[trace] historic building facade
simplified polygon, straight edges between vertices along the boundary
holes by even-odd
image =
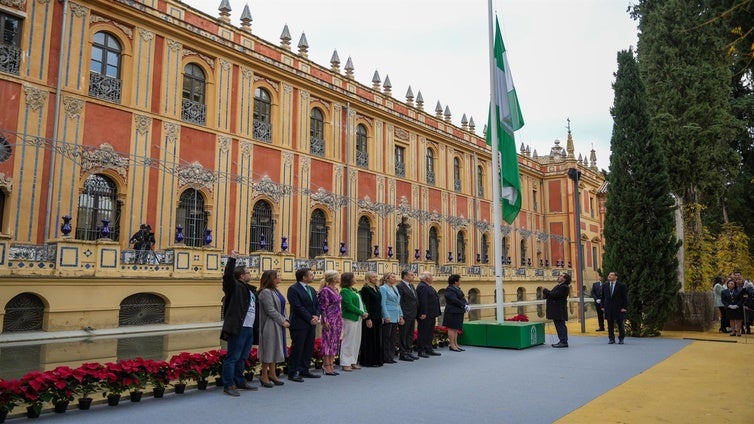
[[[2,332],[103,328],[150,323],[178,324],[219,321],[222,291],[219,282],[226,253],[238,249],[254,273],[277,268],[290,284],[297,266],[358,272],[430,269],[435,272],[438,289],[449,273],[461,273],[472,303],[494,303],[491,151],[465,114],[457,127],[448,108],[425,112],[421,94],[406,93],[404,101],[393,97],[391,84],[375,75],[371,86],[354,81],[350,57],[343,68],[335,52],[328,68],[308,60],[305,36],[293,52],[287,26],[278,45],[251,34],[250,15],[245,9],[239,27],[231,24],[226,0],[216,19],[174,0],[0,0],[0,96],[6,105],[0,117],[0,313]],[[593,155],[576,158],[570,130],[565,148],[556,141],[549,154],[538,156],[523,145],[519,156],[524,206],[514,225],[504,227],[505,301],[537,300],[560,272],[574,272],[581,245],[585,281],[595,281],[603,250],[604,180]],[[576,240],[574,184],[567,177],[568,168],[580,169],[581,240]],[[474,317],[495,315],[493,310],[474,313]]]

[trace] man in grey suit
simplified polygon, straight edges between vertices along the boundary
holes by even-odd
[[[611,271],[608,275],[608,282],[603,285],[603,291],[601,303],[603,305],[605,318],[608,324],[608,330],[609,344],[615,344],[615,339],[614,328],[617,323],[619,334],[619,344],[624,344],[625,332],[625,327],[624,322],[628,304],[628,295],[627,286],[617,280],[617,274]]]
[[[404,324],[399,327],[399,359],[403,361],[410,361],[417,360],[420,358],[412,354],[413,346],[413,338],[417,314],[417,298],[416,291],[413,285],[414,273],[408,270],[401,271],[401,282],[396,285],[400,295],[400,304],[404,320]]]

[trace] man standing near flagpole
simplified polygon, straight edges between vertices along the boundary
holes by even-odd
[[[499,323],[504,321],[503,297],[502,262],[496,258],[502,258],[501,209],[500,203],[502,199],[502,218],[511,225],[519,213],[521,206],[521,184],[514,136],[514,132],[522,127],[524,123],[510,71],[498,21],[495,18],[495,31],[493,40],[492,0],[488,0],[490,40],[490,82],[491,90],[490,113],[488,121],[487,144],[492,145],[492,170],[500,169],[500,179],[493,178],[493,210],[495,266],[497,302],[496,315]]]

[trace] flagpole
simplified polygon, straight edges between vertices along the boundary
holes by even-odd
[[[504,322],[503,292],[502,239],[501,223],[502,219],[501,208],[501,184],[499,172],[500,166],[498,147],[497,120],[496,88],[494,46],[495,33],[492,6],[492,0],[488,0],[489,53],[490,95],[489,109],[490,123],[487,129],[490,137],[492,150],[492,174],[493,214],[493,229],[494,250],[493,259],[495,272],[496,316],[498,323]]]

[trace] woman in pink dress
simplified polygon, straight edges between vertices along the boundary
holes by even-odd
[[[340,275],[337,271],[329,270],[325,272],[323,281],[318,294],[318,299],[321,311],[322,323],[322,338],[321,350],[323,357],[323,368],[326,375],[339,375],[334,369],[334,359],[338,352],[340,344],[340,339],[343,327],[341,307],[341,296],[337,287],[340,282]]]

